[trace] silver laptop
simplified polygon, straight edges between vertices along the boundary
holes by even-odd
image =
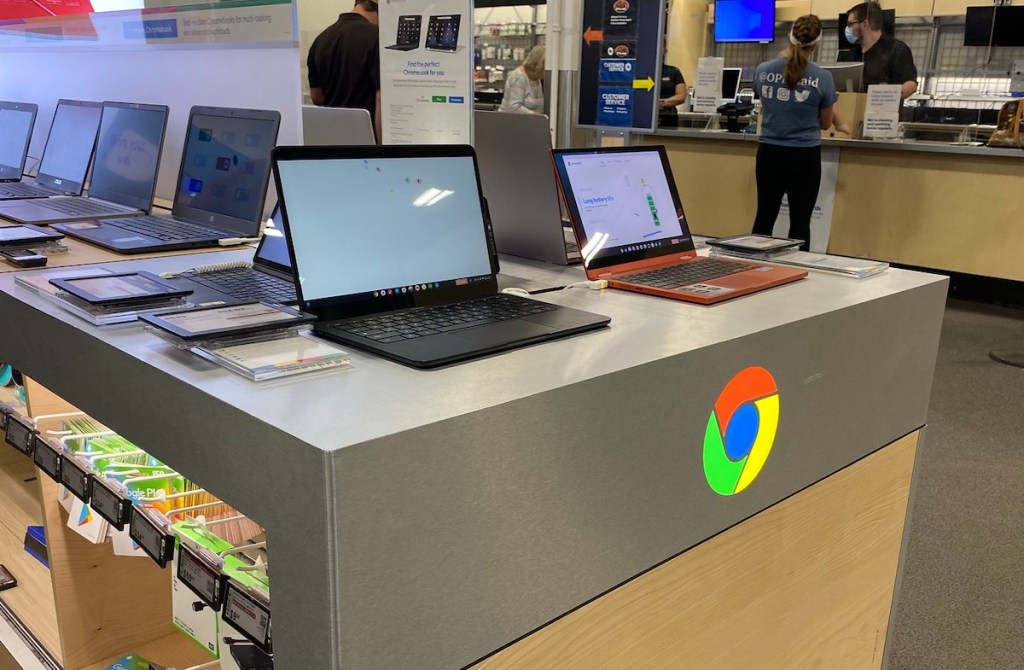
[[[95,157],[87,196],[73,195],[41,199],[15,200],[0,203],[0,216],[22,223],[38,225],[110,217],[135,216],[147,213],[152,206],[168,113],[167,106],[114,102],[104,102]]]
[[[0,182],[16,182],[21,180],[37,111],[37,104],[0,101]]]
[[[303,145],[310,146],[354,145],[362,146],[376,144],[372,119],[368,111],[363,109],[339,108],[302,105]]]
[[[98,102],[60,99],[57,104],[36,178],[35,183],[17,182],[0,184],[0,200],[47,197],[68,194],[79,195],[82,191],[95,145],[103,106]]]
[[[580,255],[571,229],[562,217],[556,179],[550,153],[551,147],[548,120],[546,116],[479,111],[474,113],[474,139],[484,196],[487,202],[497,250],[502,253],[564,265],[580,261]]]

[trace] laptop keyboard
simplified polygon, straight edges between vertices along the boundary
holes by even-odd
[[[127,208],[116,208],[110,205],[93,201],[83,198],[51,198],[37,204],[48,209],[70,216],[95,216],[110,213],[122,213]]]
[[[748,270],[752,265],[728,261],[702,257],[680,264],[634,274],[620,276],[615,278],[631,283],[665,289],[674,289]]]
[[[327,325],[337,330],[385,344],[456,331],[518,318],[555,310],[556,306],[511,295],[500,294],[467,302],[421,308],[344,320]]]
[[[241,300],[267,300],[275,302],[294,302],[296,298],[294,286],[281,279],[260,271],[248,268],[232,268],[215,272],[197,273],[181,273],[183,277]]]
[[[121,219],[109,219],[104,223],[135,233],[166,241],[211,237],[222,237],[226,235],[221,231],[175,219],[167,219],[148,215]]]
[[[56,195],[58,192],[46,189],[34,184],[22,182],[11,182],[13,183],[0,184],[0,196],[10,198],[42,195],[43,196]]]

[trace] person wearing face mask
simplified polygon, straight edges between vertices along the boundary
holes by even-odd
[[[845,32],[846,39],[853,44],[851,51],[841,56],[840,60],[864,62],[864,86],[875,84],[896,84],[901,86],[901,98],[907,98],[918,90],[917,71],[910,48],[903,42],[882,33],[883,13],[878,2],[866,2],[855,5],[848,11]]]
[[[757,190],[757,209],[752,232],[756,234],[771,235],[784,195],[788,195],[790,228],[787,236],[803,240],[802,250],[808,250],[810,243],[810,223],[818,193],[821,176],[821,131],[836,126],[837,130],[849,134],[849,128],[834,116],[834,106],[838,95],[830,72],[810,62],[810,56],[821,42],[822,26],[820,19],[814,15],[804,15],[795,20],[788,40],[789,46],[780,57],[758,65],[754,76],[755,94],[761,99],[762,113],[761,133],[756,159],[755,174]]]

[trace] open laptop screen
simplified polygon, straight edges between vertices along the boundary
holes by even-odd
[[[336,298],[353,301],[380,296],[437,291],[491,278],[493,273],[473,155],[416,157],[378,157],[368,152],[365,157],[308,159],[275,158],[279,192],[283,200],[302,302]],[[318,148],[305,148],[305,155],[314,155]]]
[[[0,103],[0,179],[12,180],[21,178],[28,146],[36,114],[36,105]]]
[[[96,103],[60,100],[57,105],[38,173],[37,182],[67,192],[81,192],[92,155],[102,112],[102,104]]]
[[[280,116],[277,112],[268,112],[224,109],[222,114],[211,108],[194,108],[190,118],[174,207],[174,215],[248,233],[251,224],[255,224],[255,234],[261,219],[270,169],[270,153],[276,142]]]
[[[680,252],[693,250],[692,241],[662,147],[626,147],[613,149],[557,150],[553,152],[556,168],[577,237],[580,242],[580,252],[587,267],[602,267]]]
[[[148,210],[152,203],[167,117],[168,107],[122,103],[105,103],[101,121],[96,153],[89,191],[89,196],[120,203],[141,210]]]

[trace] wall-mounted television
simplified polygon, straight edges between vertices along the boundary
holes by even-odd
[[[997,7],[991,5],[976,7],[966,7],[964,46],[973,47],[985,47],[990,46],[1013,47],[1024,46],[1024,6],[1003,6]]]
[[[766,43],[774,41],[775,17],[775,0],[716,0],[714,14],[714,42],[756,42]]]

